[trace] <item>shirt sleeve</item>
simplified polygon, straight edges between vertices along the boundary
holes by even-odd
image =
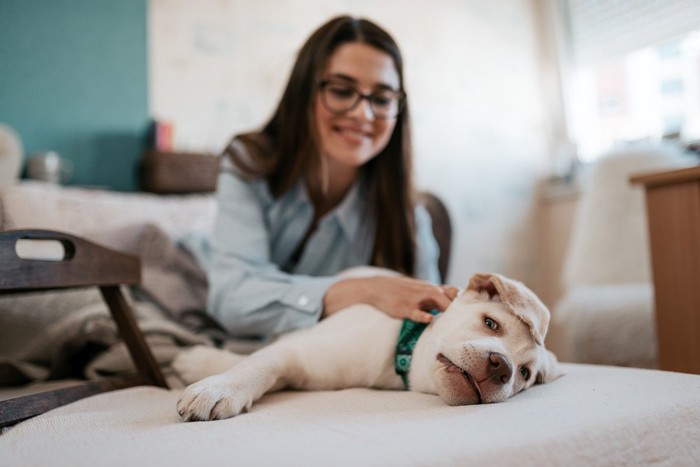
[[[259,182],[243,180],[240,176],[225,167],[219,177],[217,190],[218,212],[211,239],[211,260],[207,269],[209,285],[208,310],[231,335],[239,337],[276,335],[288,331],[313,325],[320,319],[323,298],[329,287],[338,279],[334,277],[314,277],[284,273],[270,258],[269,234],[264,215],[265,200]]]
[[[432,220],[427,210],[422,205],[418,205],[415,212],[416,226],[416,249],[415,272],[415,277],[436,284],[441,282],[438,265],[439,255],[439,247],[432,230]]]

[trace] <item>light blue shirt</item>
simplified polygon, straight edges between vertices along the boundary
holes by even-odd
[[[203,260],[207,269],[209,286],[208,312],[235,337],[270,336],[299,328],[310,327],[320,319],[324,294],[332,284],[339,279],[336,275],[347,268],[369,264],[374,243],[374,223],[363,216],[364,200],[361,183],[356,183],[337,207],[320,219],[316,230],[311,234],[298,261],[294,262],[292,256],[305,237],[313,220],[313,207],[304,183],[300,182],[278,199],[272,196],[264,180],[246,181],[236,173],[230,161],[224,157],[217,187],[218,212],[210,243],[211,255]],[[419,205],[416,209],[417,241],[415,276],[433,283],[439,283],[438,259],[439,249],[432,232],[430,215]]]

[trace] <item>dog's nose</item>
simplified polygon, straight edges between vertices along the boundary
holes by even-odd
[[[507,384],[510,380],[513,374],[513,369],[512,365],[504,355],[492,351],[489,355],[489,378],[500,384]]]

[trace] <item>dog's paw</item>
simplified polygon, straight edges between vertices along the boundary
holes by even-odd
[[[237,384],[227,375],[216,375],[193,384],[186,388],[177,404],[177,411],[184,421],[202,421],[226,419],[248,411],[253,403],[253,391],[244,384]]]
[[[201,380],[207,377],[222,373],[232,367],[244,357],[225,350],[199,345],[179,353],[172,363],[171,366],[176,375],[180,377],[185,384],[191,384]]]

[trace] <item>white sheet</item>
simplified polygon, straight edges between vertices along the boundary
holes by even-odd
[[[286,465],[431,465],[697,465],[700,460],[700,375],[587,365],[564,364],[567,375],[550,384],[534,387],[501,404],[463,407],[446,407],[437,396],[405,392],[358,389],[330,392],[283,392],[265,397],[247,414],[225,421],[188,423],[180,422],[174,408],[180,391],[141,387],[91,397],[22,423],[0,437],[0,464],[9,466],[38,465],[72,466],[81,465],[149,466]]]

